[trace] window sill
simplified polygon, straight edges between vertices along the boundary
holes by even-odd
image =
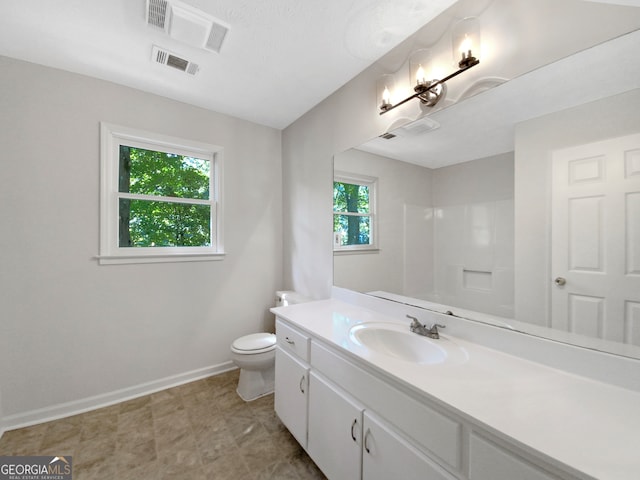
[[[225,258],[226,253],[179,253],[181,254],[161,255],[137,255],[115,256],[99,256],[95,257],[100,265],[135,264],[167,263],[188,262],[219,261]]]
[[[340,256],[344,255],[373,254],[378,254],[381,250],[377,248],[359,248],[357,249],[341,249],[333,251],[334,256],[336,255]]]

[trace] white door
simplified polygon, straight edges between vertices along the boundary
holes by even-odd
[[[552,327],[597,338],[640,345],[640,134],[627,136],[555,151],[552,158]]]

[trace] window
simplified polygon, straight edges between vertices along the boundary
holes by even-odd
[[[334,251],[344,251],[371,250],[376,249],[375,236],[376,232],[375,223],[375,191],[377,182],[376,178],[344,173],[336,173],[334,180],[333,202],[334,244]]]
[[[101,238],[99,259],[101,264],[186,261],[220,259],[223,255],[221,194],[222,148],[215,146],[101,123]]]

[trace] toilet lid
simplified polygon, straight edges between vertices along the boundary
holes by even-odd
[[[257,333],[244,336],[237,339],[233,342],[232,347],[237,350],[246,351],[262,350],[274,346],[276,342],[276,335],[269,333]]]

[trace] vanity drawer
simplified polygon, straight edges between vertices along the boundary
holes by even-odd
[[[366,408],[374,411],[388,422],[413,440],[412,444],[430,453],[457,472],[462,470],[462,424],[429,405],[426,400],[418,399],[401,391],[396,387],[378,378],[355,364],[351,361],[314,340],[311,344],[311,367],[321,372],[328,378],[364,404]]]
[[[298,330],[282,321],[281,319],[277,318],[276,321],[276,330],[277,344],[284,350],[298,357],[306,362],[309,362],[309,353],[310,337]]]

